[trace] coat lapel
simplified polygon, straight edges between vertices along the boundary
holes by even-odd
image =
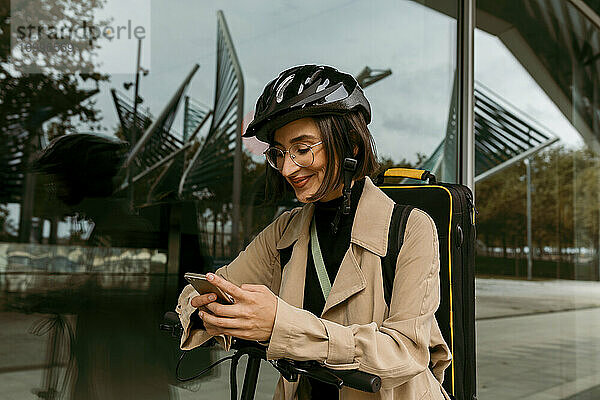
[[[355,257],[351,248],[349,248],[346,252],[341,262],[340,267],[333,283],[331,291],[327,299],[321,316],[323,316],[328,310],[341,303],[353,295],[359,292],[365,288],[367,283],[365,276]]]
[[[323,311],[322,316],[329,310],[365,288],[367,284],[366,278],[353,250],[353,246],[359,246],[381,257],[385,256],[387,249],[388,230],[394,205],[392,200],[373,184],[367,176],[362,195],[359,201],[351,232],[351,244],[344,256]],[[299,213],[294,216],[288,227],[277,244],[277,249],[282,249],[294,245],[292,255],[287,265],[283,267],[282,283],[279,295],[285,301],[294,306],[302,308],[307,261],[310,243],[310,224],[314,211],[314,204],[310,203],[305,205]]]
[[[366,265],[361,265],[356,258],[353,246],[359,246],[381,257],[385,256],[387,249],[388,232],[394,205],[392,200],[373,184],[367,176],[361,197],[358,204],[351,232],[351,244],[343,258],[329,296],[326,302],[322,315],[335,306],[340,304],[366,287],[367,282],[363,269]]]
[[[394,201],[388,197],[385,193],[375,186],[367,176],[362,196],[359,201],[351,232],[351,243],[356,244],[381,257],[385,257],[387,250],[388,232],[394,205]]]
[[[303,207],[301,211],[292,220],[276,246],[278,250],[294,245],[290,259],[286,265],[282,267],[282,279],[279,296],[289,304],[299,308],[303,308],[304,285],[306,273],[306,269],[310,236],[309,232],[310,224],[314,210],[314,204],[310,203]]]

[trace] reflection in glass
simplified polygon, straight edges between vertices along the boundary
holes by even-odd
[[[598,33],[589,8],[560,0],[507,3],[478,0],[478,29],[475,45],[475,78],[494,92],[501,103],[510,105],[511,113],[504,113],[493,119],[488,127],[498,136],[502,122],[511,114],[511,124],[516,127],[536,127],[525,131],[535,140],[536,131],[560,139],[549,147],[536,148],[497,171],[482,178],[475,184],[478,211],[477,296],[477,329],[479,396],[486,399],[520,399],[527,398],[572,399],[597,398],[600,394],[600,349],[597,331],[600,326],[600,233],[600,152],[600,132],[597,120],[598,102],[597,65],[593,59],[600,50],[595,37]],[[505,148],[514,145],[510,136],[505,135],[497,139],[495,154],[503,154]]]
[[[26,111],[37,118],[30,126],[13,111],[0,115],[18,119],[19,124],[0,123],[3,167],[18,190],[0,189],[0,203],[22,203],[21,207],[0,207],[0,222],[8,213],[15,226],[0,235],[0,321],[7,338],[0,347],[0,397],[26,398],[33,392],[39,397],[87,399],[134,398],[227,398],[227,374],[215,374],[191,386],[199,392],[191,393],[174,385],[173,374],[177,345],[159,334],[158,325],[165,311],[172,310],[183,282],[183,272],[208,272],[231,260],[237,248],[243,247],[280,212],[297,204],[291,198],[274,205],[264,205],[265,163],[260,151],[245,142],[241,159],[241,214],[238,228],[234,229],[233,172],[233,141],[240,128],[231,116],[235,94],[243,93],[243,115],[250,116],[263,84],[284,68],[303,63],[326,63],[360,76],[375,115],[371,127],[383,166],[418,166],[431,157],[455,171],[456,157],[452,136],[455,131],[456,1],[445,2],[441,9],[432,9],[429,1],[385,1],[376,3],[339,1],[292,4],[281,2],[152,2],[153,25],[171,27],[142,46],[142,67],[151,71],[140,75],[136,94],[135,75],[92,76],[99,89],[71,81],[77,77],[34,76],[1,80],[6,87],[35,88],[39,91],[6,92],[9,98],[24,100],[16,106],[28,108],[38,100],[47,108]],[[243,91],[234,93],[233,70],[222,65],[233,57],[219,52],[232,50],[215,31],[218,9],[223,9],[243,76]],[[24,169],[35,155],[61,136],[76,140],[36,172]],[[276,377],[272,370],[262,369],[257,398],[271,398]],[[132,157],[135,142],[154,124],[146,146]],[[61,112],[82,116],[82,126],[53,118]],[[201,350],[191,364],[198,368],[217,357]],[[118,54],[113,57],[133,67],[136,59]],[[143,50],[152,46],[152,59],[147,61]],[[179,185],[185,170],[191,184]],[[99,124],[108,139],[95,134]],[[438,178],[453,181],[451,174],[443,173]],[[27,205],[21,196],[25,191],[32,204]],[[217,71],[228,71],[216,82]],[[107,13],[116,8],[115,3],[107,5]],[[240,238],[236,246],[234,232],[238,229]],[[19,211],[24,223],[19,231]],[[90,97],[97,103],[83,103]]]

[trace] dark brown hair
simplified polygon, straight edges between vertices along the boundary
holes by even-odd
[[[362,114],[357,111],[341,115],[328,115],[311,117],[319,128],[327,158],[327,166],[324,177],[320,187],[314,195],[308,198],[309,201],[315,201],[321,198],[331,191],[343,185],[343,175],[341,167],[341,160],[346,157],[352,157],[358,160],[357,167],[352,179],[357,180],[376,172],[379,166],[377,160],[375,143]],[[265,193],[265,199],[273,201],[280,199],[288,192],[293,191],[289,184],[279,171],[267,165]],[[275,133],[271,132],[268,137],[271,144]]]

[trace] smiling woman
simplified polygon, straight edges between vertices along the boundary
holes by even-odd
[[[277,147],[271,147],[266,151],[267,158],[272,158],[273,153],[278,153],[275,166],[281,174],[292,186],[299,201],[306,203],[312,198],[323,181],[327,167],[327,157],[322,145],[315,150],[312,149],[322,143],[320,131],[311,118],[304,118],[289,123],[276,131],[273,144],[290,149],[283,152]],[[340,197],[341,189],[339,195],[332,190],[328,196]],[[289,153],[289,162],[285,154]]]
[[[275,169],[267,170],[267,198],[278,199],[286,189],[286,181],[290,183],[298,200],[304,203],[317,200],[324,201],[330,200],[342,195],[343,181],[343,174],[339,173],[341,159],[340,155],[351,157],[357,160],[356,174],[353,179],[358,180],[374,173],[377,169],[375,146],[362,112],[354,111],[342,116],[333,114],[302,118],[289,123],[269,134],[268,141],[275,147],[271,147],[264,153],[269,161],[271,148],[284,148],[296,143],[310,147],[311,152],[303,154],[306,166],[290,153],[290,158],[294,163],[284,162],[288,157],[281,157],[282,152],[278,151],[281,165],[274,165],[270,160],[269,162]],[[314,176],[309,185],[297,186],[303,180]]]
[[[397,256],[393,291],[389,305],[384,298],[381,257],[386,256],[394,203],[367,177],[377,170],[374,142],[367,126],[371,118],[371,107],[353,76],[327,66],[305,65],[286,70],[266,86],[257,102],[255,118],[243,136],[255,136],[270,144],[264,155],[270,165],[267,190],[271,199],[289,186],[304,206],[285,212],[261,232],[236,259],[207,277],[215,286],[231,295],[235,300],[233,305],[217,304],[212,293],[198,293],[189,285],[181,293],[177,310],[184,327],[181,348],[192,349],[214,336],[228,349],[231,337],[267,342],[267,358],[272,359],[314,360],[334,369],[357,369],[380,375],[383,388],[375,396],[344,387],[340,393],[336,387],[308,378],[292,383],[281,378],[275,393],[275,399],[316,398],[449,399],[441,385],[444,370],[449,364],[450,354],[434,316],[439,304],[439,260],[436,228],[430,217],[418,209],[411,211],[406,224],[403,245]]]

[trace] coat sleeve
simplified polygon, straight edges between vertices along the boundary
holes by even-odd
[[[397,258],[393,292],[389,315],[379,328],[375,322],[369,324],[344,326],[318,317],[307,311],[294,307],[279,299],[275,323],[267,355],[267,359],[288,358],[302,360],[315,359],[331,368],[342,369],[357,369],[381,376],[383,388],[394,387],[403,384],[426,369],[429,363],[429,348],[431,327],[435,320],[434,314],[439,305],[439,256],[437,232],[433,220],[425,213],[415,208],[409,217],[403,244]]]
[[[290,220],[301,208],[298,208],[285,212],[277,218],[254,238],[250,244],[229,264],[218,269],[215,273],[237,285],[245,283],[252,284],[262,284],[268,287],[277,295],[281,278],[281,269],[279,263],[279,253],[276,246]],[[196,308],[191,305],[191,299],[199,294],[191,285],[187,285],[180,294],[176,308],[183,328],[183,333],[180,344],[181,349],[189,350],[206,342],[211,337],[204,329],[198,329],[192,324],[190,319]],[[220,334],[216,339],[228,351],[230,344],[230,338]]]

